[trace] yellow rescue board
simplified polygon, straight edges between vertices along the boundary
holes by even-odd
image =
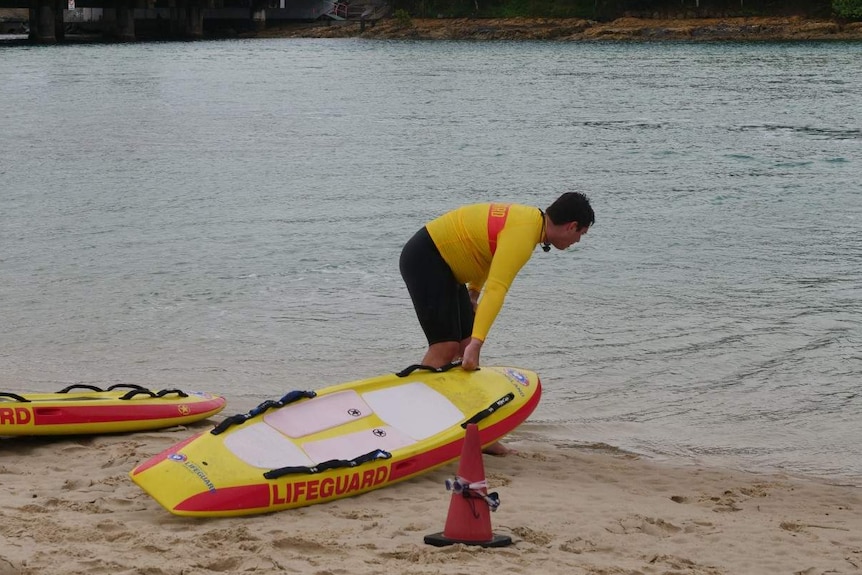
[[[197,435],[162,452],[130,471],[131,479],[171,513],[187,516],[235,516],[285,510],[355,495],[414,477],[456,459],[460,455],[467,423],[476,423],[482,445],[488,445],[512,431],[530,415],[540,400],[541,384],[536,372],[512,367],[485,367],[468,373],[459,367],[439,372],[413,365],[403,372],[342,384],[314,392],[294,391],[277,401],[265,402],[250,412],[228,418],[213,429]]]
[[[73,385],[55,393],[26,393],[0,392],[0,436],[63,435],[116,433],[157,429],[195,422],[216,414],[225,408],[226,402],[224,397],[202,392],[185,392],[174,389],[155,392],[137,385],[117,385],[105,390],[90,385]]]

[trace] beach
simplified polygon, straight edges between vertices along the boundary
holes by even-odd
[[[734,470],[654,461],[604,446],[589,447],[546,443],[514,434],[507,443],[519,453],[505,457],[483,456],[488,489],[499,493],[501,506],[491,517],[493,534],[511,536],[512,545],[493,549],[462,545],[435,547],[424,543],[424,536],[444,530],[450,500],[443,481],[457,473],[457,461],[411,480],[355,497],[280,513],[234,518],[186,518],[171,515],[129,480],[128,472],[141,461],[213,424],[211,420],[190,426],[143,433],[91,437],[3,439],[0,443],[0,575],[71,574],[198,575],[219,573],[374,574],[562,574],[573,575],[660,574],[715,575],[769,574],[806,575],[862,572],[862,491],[857,487],[777,474],[753,474]]]

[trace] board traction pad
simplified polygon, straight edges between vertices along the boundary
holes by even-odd
[[[441,432],[463,420],[465,415],[444,396],[422,382],[413,382],[359,394],[351,389],[321,396],[283,407],[264,416],[263,420],[234,431],[224,439],[225,446],[237,457],[250,466],[268,469],[296,466],[310,466],[333,459],[351,459],[377,449],[389,451],[405,447]],[[385,425],[373,426],[344,435],[304,442],[302,438],[371,416],[375,414]]]

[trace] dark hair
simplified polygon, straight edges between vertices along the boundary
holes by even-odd
[[[547,208],[546,212],[553,223],[558,225],[576,221],[579,229],[589,228],[594,222],[595,218],[594,212],[586,195],[580,192],[565,192]]]

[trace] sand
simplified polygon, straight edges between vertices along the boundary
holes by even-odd
[[[715,575],[773,574],[800,575],[862,573],[862,488],[825,481],[656,462],[628,453],[544,443],[514,434],[507,443],[519,453],[505,457],[482,457],[490,490],[500,493],[501,508],[490,515],[493,533],[512,537],[512,546],[493,549],[461,545],[437,548],[424,543],[424,535],[443,531],[450,504],[443,480],[456,474],[457,462],[411,480],[359,496],[295,510],[237,518],[185,518],[171,515],[129,480],[128,472],[137,464],[211,424],[213,420],[185,428],[125,435],[59,438],[8,438],[0,440],[0,575],[131,574],[139,575],[236,573],[485,575],[520,574],[614,575],[618,574]]]

